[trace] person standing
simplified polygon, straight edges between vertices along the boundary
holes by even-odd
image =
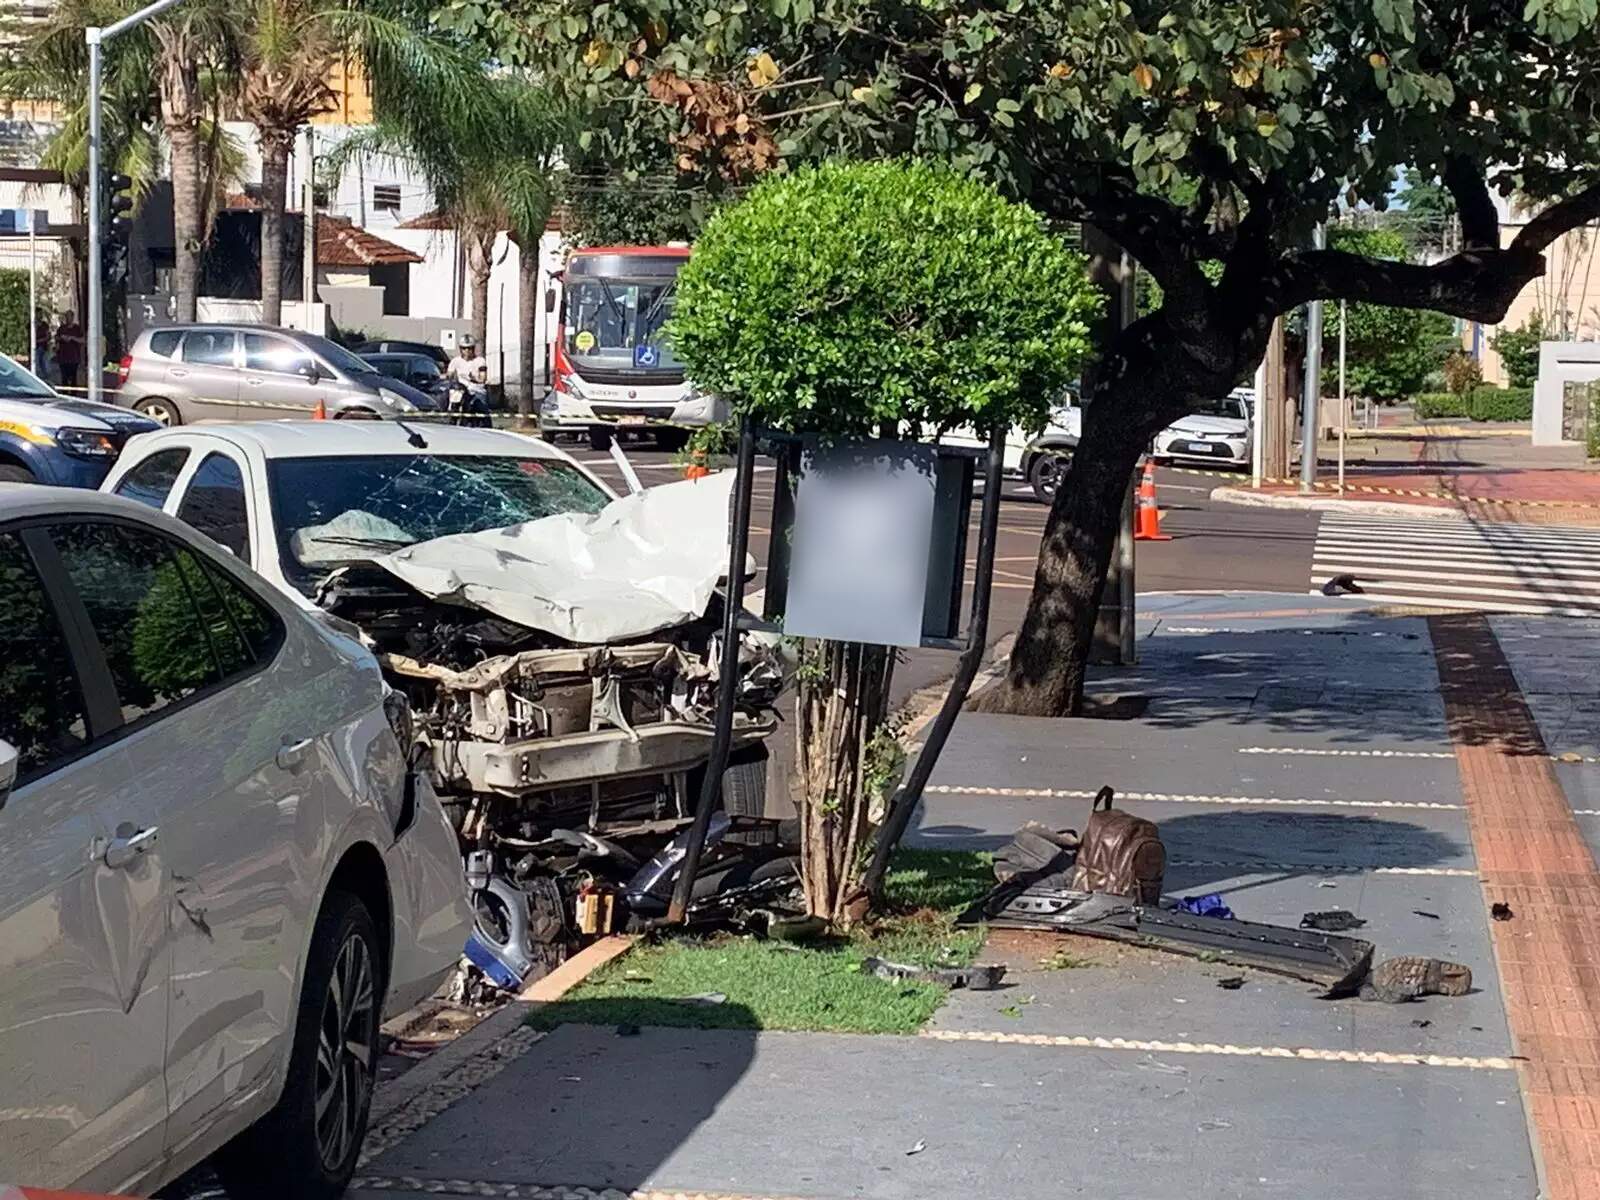
[[[67,388],[77,388],[81,386],[79,372],[84,356],[84,334],[71,311],[64,314],[55,336],[55,355],[60,374],[60,386]]]
[[[47,383],[54,382],[51,378],[51,358],[50,354],[51,334],[48,319],[41,315],[35,322],[30,350],[30,368],[36,376]]]

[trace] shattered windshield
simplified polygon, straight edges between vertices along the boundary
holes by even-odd
[[[394,455],[275,459],[268,464],[269,484],[284,576],[308,596],[336,566],[382,556],[401,547],[446,536],[494,529],[562,513],[596,513],[610,501],[605,493],[570,464],[545,459],[482,456]]]

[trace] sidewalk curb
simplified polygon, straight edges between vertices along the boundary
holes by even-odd
[[[1306,511],[1345,511],[1370,515],[1454,518],[1462,515],[1457,509],[1438,505],[1408,504],[1384,501],[1357,500],[1318,496],[1300,496],[1263,493],[1236,487],[1222,486],[1212,490],[1209,497],[1212,501],[1240,506]]]
[[[372,1099],[369,1125],[375,1126],[437,1085],[444,1077],[478,1053],[488,1049],[520,1027],[536,1005],[530,1002],[513,1000],[454,1040],[442,1046],[398,1078],[376,1090]]]

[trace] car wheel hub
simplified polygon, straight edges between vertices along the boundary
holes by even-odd
[[[366,1107],[374,1068],[372,1049],[376,1017],[376,993],[370,954],[365,940],[352,931],[339,950],[321,1017],[316,1061],[315,1122],[318,1145],[323,1164],[328,1170],[337,1172],[347,1158]]]

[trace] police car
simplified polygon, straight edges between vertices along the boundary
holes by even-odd
[[[111,405],[63,396],[11,359],[0,354],[0,483],[21,482],[96,489],[113,465],[128,437],[160,428],[157,423],[137,413]]]

